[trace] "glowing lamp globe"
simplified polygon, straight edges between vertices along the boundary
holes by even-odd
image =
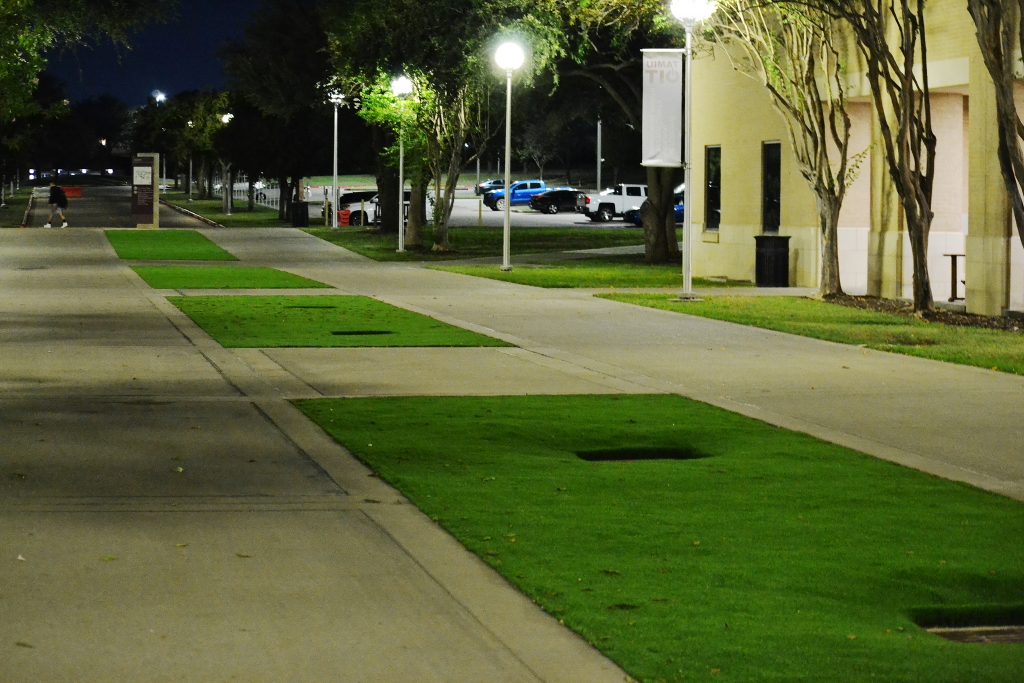
[[[498,46],[495,52],[495,63],[502,69],[506,71],[513,71],[519,68],[523,65],[525,59],[525,55],[522,48],[519,44],[512,42],[505,42]]]
[[[685,24],[699,23],[709,18],[715,10],[717,4],[715,0],[672,0],[670,6],[670,10],[672,14],[676,19]]]
[[[391,88],[392,92],[396,97],[401,98],[407,96],[413,92],[413,83],[404,75],[394,79],[391,83]]]

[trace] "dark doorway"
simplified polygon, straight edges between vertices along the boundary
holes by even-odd
[[[781,144],[777,142],[763,143],[762,150],[762,229],[764,233],[778,233],[780,225],[781,158]]]
[[[720,227],[721,217],[721,147],[706,147],[705,154],[705,181],[706,185],[705,200],[705,218],[704,229],[717,231]]]

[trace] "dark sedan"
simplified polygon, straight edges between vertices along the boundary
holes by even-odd
[[[551,214],[555,214],[561,211],[577,211],[578,202],[584,197],[583,193],[575,189],[569,188],[559,188],[542,193],[532,198],[529,203],[531,209]]]

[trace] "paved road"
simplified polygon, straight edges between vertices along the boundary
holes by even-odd
[[[70,228],[133,228],[137,225],[131,214],[131,190],[129,186],[106,185],[82,186],[82,196],[78,198],[69,198],[69,205],[66,214]],[[160,209],[161,227],[172,228],[194,228],[205,227],[205,224],[162,205]],[[33,209],[30,213],[27,227],[40,228],[46,223],[50,208],[47,203],[48,191],[46,187],[36,189],[36,197]]]

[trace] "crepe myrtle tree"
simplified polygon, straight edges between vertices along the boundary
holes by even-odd
[[[869,150],[850,156],[850,126],[844,79],[845,65],[834,34],[836,19],[824,12],[802,4],[785,2],[765,3],[760,0],[719,0],[718,9],[708,26],[738,71],[760,82],[767,90],[774,106],[783,118],[800,173],[815,196],[821,235],[822,254],[820,294],[825,297],[843,294],[839,267],[838,238],[839,216],[845,195]]]
[[[998,160],[1020,239],[1024,245],[1024,155],[1021,150],[1024,143],[1024,124],[1014,96],[1016,84],[1020,77],[1016,55],[1024,51],[1024,7],[1019,0],[968,0],[966,4],[976,26],[977,41],[985,64],[994,84],[999,141],[997,148]]]
[[[900,204],[910,245],[913,274],[913,302],[915,313],[922,314],[932,311],[934,305],[927,260],[930,229],[934,213],[932,208],[935,173],[936,138],[929,94],[929,79],[925,0],[793,0],[838,19],[852,38],[865,69],[865,76],[873,102],[884,160]],[[782,0],[764,0],[773,4]]]

